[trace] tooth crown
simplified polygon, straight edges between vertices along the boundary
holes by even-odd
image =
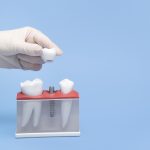
[[[54,48],[49,49],[45,48],[43,50],[42,56],[41,56],[43,60],[43,61],[47,62],[45,61],[50,61],[54,60],[54,59],[56,55],[56,49]]]
[[[21,88],[21,91],[25,94],[29,96],[34,96],[41,95],[43,91],[43,83],[40,79],[36,79],[32,81],[28,80],[25,81],[20,84]]]
[[[68,79],[65,79],[59,82],[59,83],[61,90],[62,93],[65,94],[66,94],[72,91],[73,90],[74,82],[72,82],[72,81]]]

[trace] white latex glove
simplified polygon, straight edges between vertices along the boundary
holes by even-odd
[[[62,53],[62,51],[45,35],[39,31],[31,27],[25,27],[19,29],[4,31],[0,31],[0,68],[14,68],[28,70],[40,70],[44,61],[41,59],[42,51],[43,48],[54,48],[56,49],[56,53],[57,55],[61,55]]]

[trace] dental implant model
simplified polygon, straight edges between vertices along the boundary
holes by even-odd
[[[20,84],[21,88],[21,93],[20,91],[17,95],[17,124],[16,137],[35,137],[58,136],[78,136],[80,135],[79,124],[79,96],[78,92],[74,90],[74,83],[71,81],[67,79],[62,80],[59,84],[60,88],[60,90],[56,90],[55,91],[54,86],[50,86],[48,90],[43,90],[43,84],[42,80],[38,79],[34,79],[36,80],[30,81],[28,80]]]

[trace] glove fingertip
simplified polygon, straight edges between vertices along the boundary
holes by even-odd
[[[57,56],[59,56],[63,55],[63,51],[62,51],[59,49],[58,48],[56,52]]]

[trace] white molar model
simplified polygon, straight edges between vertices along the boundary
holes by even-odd
[[[40,117],[41,109],[41,105],[43,104],[39,101],[25,101],[23,107],[22,125],[22,127],[25,127],[28,123],[32,114],[32,112],[34,112],[33,117],[33,126],[36,127],[38,125]],[[43,83],[40,79],[36,79],[32,81],[26,80],[28,81],[23,82],[20,84],[22,93],[26,94],[24,95],[33,96],[37,96],[42,94],[43,90]]]
[[[62,127],[64,128],[66,125],[69,119],[69,118],[71,111],[72,104],[72,100],[64,100],[66,101],[62,101],[61,107],[62,121]],[[65,79],[59,82],[59,83],[61,91],[63,94],[67,94],[71,92],[72,91],[74,86],[74,82],[73,82],[68,79]]]
[[[42,94],[43,90],[43,81],[39,79],[34,79],[33,81],[27,80],[23,82],[21,82],[20,87],[21,85],[21,90],[25,95],[32,96],[37,96]]]
[[[56,55],[56,49],[54,48],[49,49],[45,48],[43,50],[42,56],[41,56],[44,62],[49,61],[51,61],[55,59]]]

